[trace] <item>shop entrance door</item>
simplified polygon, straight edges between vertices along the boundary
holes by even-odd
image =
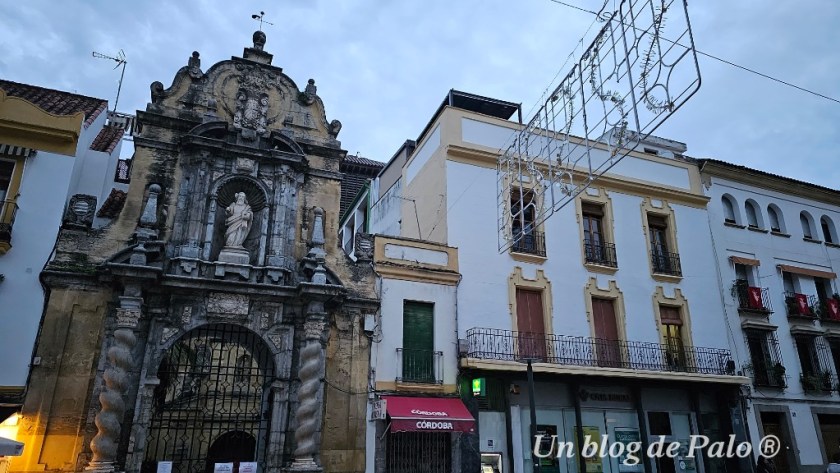
[[[700,464],[701,460],[699,454],[690,459],[688,449],[692,433],[696,432],[696,428],[692,426],[692,419],[690,414],[686,413],[659,411],[649,411],[647,415],[649,439],[650,443],[657,442],[662,436],[666,445],[676,441],[680,444],[680,448],[677,452],[675,457],[661,456],[650,460],[656,473],[695,473],[704,471]]]
[[[782,442],[782,452],[773,459],[777,473],[788,473],[791,471],[790,464],[790,457],[792,450],[790,447],[790,441],[787,435],[787,427],[784,415],[779,412],[761,412],[760,416],[764,435],[774,435]]]
[[[584,436],[589,435],[593,442],[600,442],[603,434],[608,434],[608,442],[620,442],[625,443],[641,441],[640,433],[638,425],[638,419],[635,411],[627,409],[581,409],[582,430]],[[622,457],[613,458],[608,455],[604,459],[597,456],[584,460],[586,473],[642,473],[644,469],[641,457],[638,465],[629,465],[627,459]],[[575,413],[573,409],[566,409],[564,413],[565,427],[565,439],[577,443]],[[580,471],[578,464],[579,457],[576,452],[575,458],[566,458],[562,459],[563,473],[576,473]]]
[[[819,414],[818,417],[820,428],[822,436],[823,446],[828,462],[832,462],[834,455],[840,453],[840,415]]]

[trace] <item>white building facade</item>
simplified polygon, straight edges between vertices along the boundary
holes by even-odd
[[[370,229],[388,229],[402,238],[457,249],[459,281],[455,287],[453,307],[440,312],[453,314],[439,319],[438,308],[447,298],[435,303],[435,323],[435,348],[458,341],[458,359],[443,356],[444,374],[457,369],[456,390],[477,422],[477,433],[463,432],[461,442],[476,446],[471,455],[463,455],[460,469],[472,472],[480,463],[496,472],[534,472],[533,443],[526,359],[530,359],[534,374],[535,431],[567,441],[580,441],[586,435],[647,443],[661,435],[684,446],[692,433],[745,440],[739,387],[749,380],[736,372],[727,340],[720,336],[726,328],[713,244],[709,237],[707,204],[696,165],[680,156],[685,145],[660,139],[645,143],[646,152],[634,152],[575,201],[542,224],[532,225],[510,251],[498,252],[496,164],[502,144],[522,125],[509,119],[519,110],[516,104],[452,91],[425,128],[402,168],[401,178],[380,195],[371,194]],[[644,460],[638,465],[624,465],[617,459],[548,458],[540,461],[540,472],[629,471],[737,471],[751,468],[751,460],[725,462],[702,457],[688,458],[684,453],[680,459]],[[405,337],[405,327],[385,327],[387,293],[382,285],[382,346]],[[406,286],[395,300],[410,299],[417,286]],[[393,205],[401,207],[396,219]]]
[[[0,401],[2,422],[16,411],[27,380],[30,363],[40,363],[32,354],[44,306],[44,290],[38,277],[51,255],[59,228],[66,223],[96,228],[111,222],[107,215],[122,205],[111,196],[127,189],[127,174],[120,180],[118,175],[119,155],[123,130],[108,126],[107,101],[29,85],[0,80],[0,232],[0,311],[3,315],[0,319]],[[15,429],[11,418],[0,436],[13,437]],[[112,207],[102,212],[105,203]]]
[[[836,278],[840,254],[836,222],[840,221],[840,192],[715,160],[699,160],[704,186],[709,197],[709,220],[721,275],[721,284],[727,319],[727,334],[739,372],[751,377],[752,381],[748,395],[748,423],[751,436],[757,438],[767,434],[777,435],[785,445],[784,454],[776,459],[777,471],[822,472],[840,448],[840,398],[837,375],[840,368],[840,300]]]

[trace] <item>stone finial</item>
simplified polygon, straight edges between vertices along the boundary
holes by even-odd
[[[188,60],[188,72],[191,77],[195,79],[202,78],[203,74],[201,70],[201,64],[198,51],[193,51],[192,55]]]
[[[157,184],[151,184],[149,187],[149,195],[140,218],[138,227],[134,235],[140,240],[149,240],[158,236],[157,228],[158,220],[158,197],[162,190],[161,186]]]
[[[264,32],[260,31],[256,31],[253,35],[253,41],[254,45],[253,48],[259,51],[263,51],[264,46],[266,42],[266,36]]]
[[[328,132],[331,137],[336,138],[340,131],[342,127],[342,123],[338,120],[332,120],[329,125]]]
[[[325,243],[324,232],[324,213],[323,209],[316,207],[313,211],[314,216],[311,244],[308,257],[315,261],[316,267],[314,272],[311,278],[311,282],[318,284],[326,284],[327,280],[326,275],[326,270],[324,266],[326,255],[324,248]]]
[[[154,81],[150,86],[151,96],[151,100],[153,104],[159,103],[163,98],[164,92],[164,88],[163,84],[159,81]]]
[[[307,105],[311,105],[315,100],[317,93],[317,88],[314,79],[309,79],[304,91],[299,97],[300,101]]]

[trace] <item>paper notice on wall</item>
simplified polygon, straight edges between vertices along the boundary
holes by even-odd
[[[157,473],[172,473],[173,462],[171,461],[159,461],[157,465]]]
[[[640,445],[640,434],[638,428],[616,427],[614,431],[615,442],[623,444],[622,454],[618,457],[618,469],[620,473],[627,473],[644,472],[644,467],[640,452],[633,454],[628,453],[630,449],[629,445],[634,444]]]
[[[240,462],[239,469],[239,473],[257,473],[257,462]]]
[[[233,473],[234,467],[234,463],[230,462],[231,463],[215,463],[214,466],[214,473]]]

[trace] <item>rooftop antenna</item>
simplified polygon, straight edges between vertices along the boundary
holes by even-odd
[[[99,53],[95,51],[92,52],[92,56],[96,58],[107,59],[117,62],[117,65],[113,68],[115,69],[122,66],[121,76],[119,80],[118,89],[114,105],[114,112],[116,112],[122,83],[127,62],[124,52],[121,48],[117,56],[118,57],[113,57]]]
[[[260,24],[259,31],[262,31],[262,25],[265,24],[269,25],[274,26],[274,24],[264,20],[264,16],[265,14],[262,10],[261,12],[260,10],[259,15],[255,14],[252,15],[252,19],[259,20]]]

